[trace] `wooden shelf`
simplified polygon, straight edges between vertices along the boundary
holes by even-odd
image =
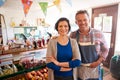
[[[33,49],[22,48],[18,48],[7,50],[3,50],[3,54],[0,55],[9,54],[18,54],[22,52],[32,51],[41,49],[45,49],[47,47],[42,47],[40,48],[35,49],[31,48]]]

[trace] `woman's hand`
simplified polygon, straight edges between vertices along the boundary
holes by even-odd
[[[60,71],[68,71],[72,70],[72,68],[61,67]]]
[[[46,61],[52,62],[56,65],[62,67],[69,67],[69,62],[58,62],[54,57],[51,56],[46,58],[48,60]]]
[[[51,56],[52,57],[47,57],[46,59],[51,62],[52,62],[56,65],[59,65],[59,63],[55,58]]]

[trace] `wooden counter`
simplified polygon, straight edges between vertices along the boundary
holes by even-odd
[[[14,58],[14,61],[16,61],[20,60],[20,58],[27,55],[27,56],[31,56],[31,55],[35,56],[36,59],[41,59],[46,56],[46,50],[48,49],[45,48],[41,48],[43,49],[37,49],[23,52],[21,52],[18,54],[13,54]]]
[[[25,48],[16,48],[8,50],[4,50],[2,51],[2,55],[7,54],[18,54],[22,52],[31,51],[42,49],[45,49],[47,47],[43,47],[41,48],[33,49],[32,47],[31,49]]]
[[[21,58],[25,55],[27,54],[28,55],[35,54],[33,55],[37,57],[35,58],[43,59],[41,58],[46,56],[46,52],[47,48],[45,46],[44,48],[30,49],[22,48],[18,48],[9,50],[3,51],[3,54],[0,54],[1,55],[12,54],[14,59],[14,63],[18,63]]]

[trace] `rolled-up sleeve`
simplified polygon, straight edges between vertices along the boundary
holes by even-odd
[[[51,69],[56,71],[60,71],[60,69],[61,67],[56,65],[52,62],[48,63],[47,62],[46,66]]]
[[[69,62],[69,66],[70,68],[74,68],[80,66],[81,62],[79,59],[74,59],[76,60],[73,60]]]
[[[109,49],[107,43],[103,34],[102,32],[101,35],[101,45],[100,43],[101,48],[100,51],[101,49],[100,53],[101,51],[101,56],[104,57],[105,60],[108,55]]]

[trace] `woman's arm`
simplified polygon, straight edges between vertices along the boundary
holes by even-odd
[[[54,58],[51,56],[52,57],[47,57],[47,61],[48,60],[52,62],[56,65],[61,67],[72,68],[76,67],[80,65],[80,60],[79,59],[75,59],[68,62],[59,62]]]
[[[61,67],[56,65],[52,62],[48,63],[47,62],[46,66],[51,69],[53,70],[60,71],[60,69]]]
[[[80,60],[76,59],[68,62],[58,62],[57,65],[63,67],[75,68],[76,67],[80,65]]]
[[[72,38],[71,43],[73,55],[73,59],[71,61],[67,62],[59,62],[53,57],[52,56],[48,57],[47,56],[47,60],[51,61],[52,62],[58,66],[70,68],[73,68],[79,66],[81,62],[80,60],[81,60],[79,49],[77,44],[76,40],[73,40]]]
[[[47,65],[46,66],[51,69],[57,71],[69,71],[73,68],[68,68],[62,67],[55,65],[52,61],[51,63],[47,63]]]

